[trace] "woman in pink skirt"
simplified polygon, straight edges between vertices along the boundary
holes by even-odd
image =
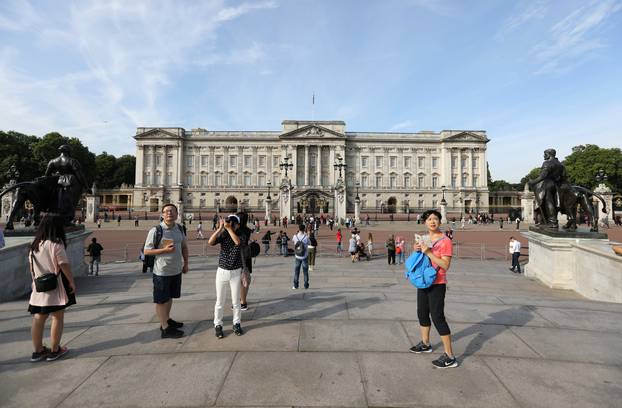
[[[65,249],[66,243],[63,220],[59,215],[46,214],[41,221],[30,249],[29,257],[30,271],[33,278],[32,289],[28,310],[33,315],[31,333],[34,350],[30,362],[35,362],[44,360],[53,361],[59,358],[68,352],[68,347],[61,347],[60,343],[64,326],[64,308],[76,303],[75,294],[75,283]],[[52,273],[57,275],[57,288],[50,291],[37,292],[34,283],[34,279],[46,273]],[[52,318],[51,329],[51,349],[42,345],[43,333],[46,320],[51,314]]]

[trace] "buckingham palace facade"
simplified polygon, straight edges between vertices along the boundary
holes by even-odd
[[[136,128],[136,181],[132,199],[134,207],[157,211],[168,201],[180,206],[187,213],[240,209],[260,211],[268,207],[283,214],[282,206],[289,206],[287,213],[335,214],[341,205],[350,214],[357,201],[361,212],[410,213],[438,207],[444,195],[449,211],[469,213],[488,211],[486,152],[488,139],[485,131],[445,130],[440,132],[424,131],[412,133],[370,132],[348,132],[344,121],[306,121],[284,120],[280,131],[218,131],[162,127]]]

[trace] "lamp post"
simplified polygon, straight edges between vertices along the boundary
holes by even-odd
[[[355,202],[355,221],[357,224],[361,222],[360,215],[360,203],[361,201],[359,195],[360,182],[358,180],[355,185],[356,187],[356,194],[354,202]]]
[[[290,157],[286,156],[283,158],[283,162],[279,164],[279,167],[283,170],[285,171],[285,176],[287,179],[288,175],[288,170],[291,170],[293,167],[293,163],[289,163],[289,158]]]
[[[268,192],[265,203],[266,203],[265,212],[265,216],[266,226],[268,222],[269,223],[271,215],[271,203],[272,199],[270,195],[271,182],[268,180],[266,184],[267,184],[268,188]]]
[[[442,198],[440,202],[441,216],[441,218],[445,220],[445,223],[447,223],[447,202],[445,198],[446,185],[442,185],[441,187],[442,193]]]
[[[596,172],[595,179],[598,184],[597,189],[599,190],[604,190],[607,188],[605,184],[608,180],[608,176],[606,172],[601,168]],[[594,208],[596,216],[596,219],[593,221],[596,227],[598,225],[599,209],[600,203],[596,196],[593,197]]]
[[[271,199],[270,193],[271,185],[271,181],[268,180],[266,184],[267,184],[268,189],[268,193],[266,199],[268,201],[272,200]]]
[[[144,219],[147,220],[148,218],[147,211],[147,207],[148,197],[146,192],[143,193],[144,209]]]
[[[337,156],[337,160],[334,165],[334,168],[339,170],[339,179],[343,178],[342,177],[342,169],[344,169],[348,166],[344,163],[343,164],[343,159],[341,156]]]

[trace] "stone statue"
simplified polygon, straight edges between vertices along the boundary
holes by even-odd
[[[33,205],[35,226],[39,224],[40,212],[53,212],[61,214],[64,218],[66,225],[71,225],[75,215],[75,209],[84,190],[88,188],[87,183],[79,162],[70,156],[69,146],[63,144],[59,149],[61,153],[59,157],[52,159],[49,163],[44,177],[40,177],[32,181],[17,183],[9,186],[0,193],[0,197],[11,191],[15,191],[12,207],[5,229],[10,230],[14,229],[13,221],[18,218],[27,200]]]
[[[606,202],[602,196],[588,189],[581,186],[572,185],[568,182],[564,165],[557,159],[555,149],[546,149],[544,153],[544,162],[539,176],[535,179],[528,181],[527,185],[533,191],[536,204],[536,224],[545,229],[558,231],[558,213],[566,214],[567,222],[563,228],[570,231],[577,230],[577,207],[580,206],[588,217],[588,222],[592,224],[591,231],[598,232],[598,216],[592,203],[592,197],[596,197],[603,202],[603,212],[606,213]]]

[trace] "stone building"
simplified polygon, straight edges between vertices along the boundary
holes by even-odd
[[[182,128],[138,128],[135,137],[137,149],[136,174],[133,201],[134,208],[156,211],[165,203],[172,202],[183,208],[186,213],[205,211],[243,209],[263,211],[270,191],[270,207],[282,214],[323,213],[345,216],[344,211],[353,212],[358,193],[361,212],[417,212],[431,208],[438,208],[444,195],[450,212],[486,212],[489,204],[487,183],[486,156],[487,137],[485,131],[444,130],[440,132],[424,131],[413,133],[367,132],[348,132],[343,121],[306,121],[284,120],[280,131],[212,131],[199,128],[187,131]]]

